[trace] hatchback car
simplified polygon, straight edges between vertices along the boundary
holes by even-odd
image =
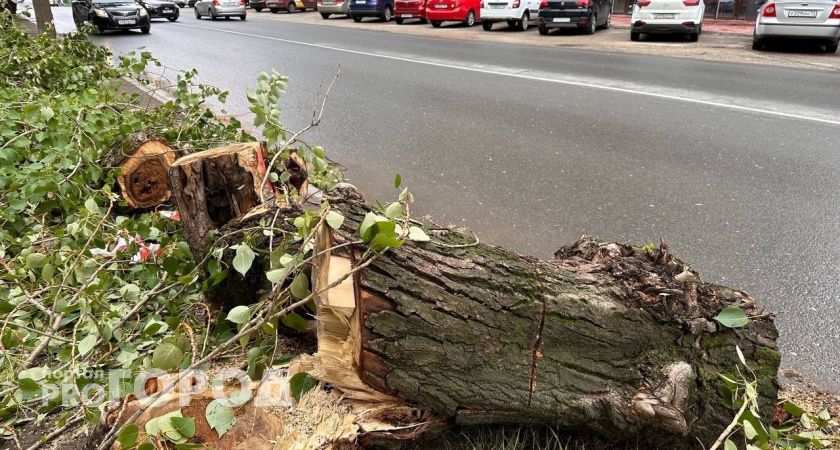
[[[594,34],[598,27],[609,28],[611,20],[612,2],[608,0],[541,0],[537,24],[540,35],[547,35],[550,28],[569,28],[582,30],[585,34]]]
[[[248,6],[249,6],[257,12],[261,12],[262,10],[266,8],[266,0],[249,0],[248,2]]]
[[[76,0],[71,3],[73,20],[78,30],[84,22],[90,22],[101,31],[112,30],[140,29],[142,33],[146,34],[150,32],[150,18],[146,9],[133,0]]]
[[[480,19],[481,7],[480,0],[429,0],[426,9],[426,17],[435,28],[440,27],[444,21],[454,21],[463,23],[466,27],[471,27]]]
[[[317,8],[323,19],[329,19],[331,15],[338,14],[349,16],[349,8],[351,0],[317,0]]]
[[[836,53],[840,40],[840,2],[819,0],[815,1],[800,1],[795,2],[787,1],[770,2],[762,6],[755,23],[752,48],[756,50],[764,49],[767,41],[774,39],[798,39],[823,41],[827,53]]]
[[[540,0],[486,0],[481,3],[481,10],[482,26],[485,31],[491,31],[494,23],[502,22],[506,22],[509,27],[523,31],[527,30],[531,21],[537,18],[539,10]]]
[[[696,42],[701,32],[705,8],[704,0],[638,0],[633,7],[631,19],[631,41],[639,41],[641,34],[667,33],[687,35],[690,41]]]
[[[426,0],[395,0],[395,20],[397,24],[403,24],[405,20],[412,20],[417,19],[421,23],[425,24],[429,22],[426,16]]]
[[[230,18],[231,17],[238,17],[242,20],[246,20],[246,13],[245,0],[198,0],[194,6],[194,11],[196,19],[200,19],[205,16],[209,16],[213,21],[220,17]]]
[[[266,0],[266,7],[273,13],[277,13],[282,10],[284,10],[289,13],[294,13],[299,10],[304,12],[308,9],[317,10],[317,4],[316,0]]]
[[[180,11],[176,3],[170,1],[152,0],[139,0],[139,3],[146,9],[149,14],[150,18],[164,18],[174,22],[179,18]]]
[[[393,0],[346,0],[351,2],[349,9],[349,14],[354,22],[360,22],[365,17],[378,17],[384,21],[389,22],[393,16],[394,6]]]

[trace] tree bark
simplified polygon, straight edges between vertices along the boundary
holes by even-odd
[[[110,150],[100,158],[99,162],[102,167],[117,167],[121,169],[117,181],[122,196],[131,208],[136,209],[154,208],[168,201],[171,195],[168,178],[169,167],[177,158],[175,150],[165,140],[140,132],[130,134],[125,138],[114,144]]]
[[[174,162],[169,170],[169,181],[187,237],[187,241],[196,260],[201,260],[206,253],[210,238],[210,232],[233,220],[242,216],[261,203],[261,198],[273,198],[273,188],[269,182],[263,186],[261,195],[261,184],[266,172],[265,159],[265,148],[262,141],[232,145],[191,154],[183,157]]]
[[[402,248],[385,253],[364,270],[318,297],[318,378],[340,390],[347,400],[373,402],[405,401],[462,425],[508,423],[557,426],[576,431],[587,431],[612,440],[634,440],[665,448],[691,447],[712,442],[736,414],[722,394],[719,373],[736,378],[736,344],[742,350],[757,381],[762,414],[769,415],[777,397],[776,376],[779,364],[773,315],[766,313],[747,293],[700,281],[696,273],[669,253],[666,245],[644,250],[624,244],[605,243],[588,236],[558,251],[554,260],[544,261],[518,255],[499,247],[472,243],[472,238],[452,229],[434,231],[432,243],[406,243]],[[347,217],[341,230],[320,229],[314,253],[325,252],[313,263],[313,291],[320,291],[357,265],[366,249],[352,245],[329,251],[333,246],[358,240],[354,233],[369,208],[355,190],[344,190],[329,203]],[[712,319],[723,307],[733,305],[743,308],[752,319],[743,329],[724,329]],[[295,210],[270,210],[248,217],[251,224],[274,216],[293,217]]]
[[[43,33],[47,32],[51,35],[55,36],[55,31],[53,15],[50,7],[49,0],[33,0],[33,6],[38,32]]]

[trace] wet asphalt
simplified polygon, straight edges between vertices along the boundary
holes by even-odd
[[[281,106],[284,119],[291,129],[303,128],[340,65],[341,75],[328,102],[321,126],[309,133],[307,141],[323,145],[332,159],[346,166],[348,177],[372,199],[394,199],[393,178],[397,172],[416,195],[418,211],[441,223],[469,227],[484,241],[543,258],[583,234],[639,244],[665,239],[677,256],[691,263],[704,279],[746,290],[778,315],[784,366],[798,370],[828,389],[840,392],[840,103],[840,74],[778,67],[399,35],[377,31],[374,23],[346,29],[272,20],[269,13],[248,12],[248,21],[196,21],[188,8],[177,23],[155,21],[151,34],[121,33],[92,37],[118,54],[144,46],[166,65],[163,76],[174,79],[176,69],[198,68],[200,80],[232,92],[225,110],[248,121],[243,89],[254,86],[258,72],[276,70],[292,78]],[[73,28],[68,8],[54,8],[59,31]]]

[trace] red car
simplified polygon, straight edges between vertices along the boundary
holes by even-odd
[[[480,20],[480,6],[481,0],[428,0],[426,8],[426,17],[434,27],[440,27],[443,21],[454,21],[461,22],[469,27],[473,26],[477,20]]]
[[[426,24],[428,21],[426,17],[426,0],[395,0],[395,6],[394,15],[397,24],[403,24],[405,19],[419,19],[420,23]]]

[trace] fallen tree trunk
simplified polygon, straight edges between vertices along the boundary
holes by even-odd
[[[770,414],[778,392],[775,379],[779,363],[773,319],[744,292],[703,282],[686,265],[669,254],[665,245],[644,251],[627,245],[602,243],[588,236],[558,251],[554,260],[546,261],[520,256],[498,247],[471,243],[471,239],[455,230],[438,230],[432,243],[406,243],[402,248],[387,252],[362,271],[318,298],[318,378],[342,391],[345,399],[377,403],[399,401],[417,405],[457,424],[514,423],[532,425],[553,425],[576,431],[589,431],[612,440],[637,440],[662,448],[691,447],[712,442],[736,414],[725,400],[718,374],[736,374],[736,345],[740,347],[757,380],[762,414]],[[353,234],[369,208],[354,189],[342,189],[329,203],[346,216],[345,224],[334,232],[323,227],[316,241],[316,253],[359,239]],[[356,266],[366,248],[351,245],[325,253],[313,263],[313,290],[317,292]],[[753,317],[743,329],[724,329],[712,319],[725,306],[738,305]],[[251,226],[277,216],[288,218],[300,212],[293,209],[267,209],[228,225],[225,230]]]
[[[139,132],[132,133],[113,145],[111,149],[99,159],[99,164],[106,168],[120,168],[120,173],[117,179],[120,193],[132,209],[142,209],[153,208],[166,202],[170,199],[171,193],[168,181],[168,172],[171,165],[176,159],[176,152],[165,140]]]

